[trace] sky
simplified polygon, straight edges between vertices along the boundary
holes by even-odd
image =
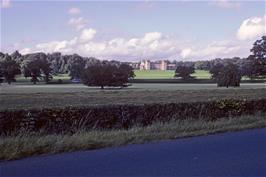
[[[38,0],[1,0],[1,52],[7,53],[11,53],[17,50],[23,54],[38,52],[52,53],[53,52],[60,52],[64,54],[71,54],[76,53],[82,56],[91,57],[95,57],[101,59],[111,59],[123,61],[137,61],[145,59],[156,60],[166,59],[187,61],[196,60],[207,60],[217,58],[240,57],[247,57],[254,42],[262,36],[266,34],[265,22],[266,18],[265,11],[265,1],[234,1],[226,0],[198,1],[183,0],[177,1],[90,1],[59,0],[55,1],[48,0],[44,1]]]

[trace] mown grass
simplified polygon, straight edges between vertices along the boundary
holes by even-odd
[[[175,71],[173,70],[168,70],[164,71],[160,70],[134,70],[135,75],[136,75],[135,79],[170,79],[174,78]],[[198,79],[210,79],[211,76],[209,72],[204,70],[196,70],[194,71],[196,72],[191,75]]]
[[[174,71],[170,70],[163,71],[161,70],[134,70],[135,76],[136,74],[135,79],[170,79],[174,77]]]
[[[212,101],[224,99],[249,100],[266,99],[266,89],[245,89],[239,88],[233,89],[199,90],[164,90],[163,86],[161,90],[144,90],[138,89],[106,90],[102,91],[96,89],[91,91],[86,88],[87,92],[74,91],[70,92],[60,93],[60,90],[58,89],[53,93],[32,93],[29,88],[27,93],[19,93],[20,91],[18,89],[18,93],[1,93],[0,96],[1,103],[0,106],[0,110],[15,109],[28,109],[59,108],[70,106],[71,107],[76,107],[83,106],[81,107],[92,106],[102,106],[128,104],[137,105],[161,103],[172,103],[193,102]]]
[[[51,76],[54,78],[51,80],[56,81],[58,81],[60,78],[63,82],[66,81],[70,81],[70,76],[67,74],[59,74]],[[27,83],[31,83],[31,78],[29,77],[25,78],[23,75],[19,75],[16,77],[16,81],[19,82]],[[40,82],[44,82],[45,81],[40,79]]]
[[[163,123],[158,122],[146,127],[135,127],[128,130],[80,130],[79,132],[72,134],[52,134],[46,135],[39,133],[30,134],[24,132],[17,136],[13,136],[1,137],[0,146],[0,160],[12,160],[42,154],[51,154],[63,152],[68,152],[82,150],[88,150],[109,147],[115,147],[123,145],[149,142],[162,140],[211,134],[219,132],[234,131],[253,128],[259,128],[266,127],[266,117],[265,113],[260,115],[252,115],[233,118],[225,118],[214,121],[208,121],[203,119],[199,120],[182,120]]]
[[[210,75],[209,71],[203,70],[196,70],[194,71],[196,72],[191,75],[193,76],[197,79],[210,79],[211,77],[211,73]]]

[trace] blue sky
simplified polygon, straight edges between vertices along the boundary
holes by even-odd
[[[265,34],[265,1],[230,1],[226,0],[208,1],[174,1],[170,2],[146,1],[129,1],[123,2],[115,1],[103,2],[81,1],[29,1],[1,0],[1,52],[11,52],[17,49],[23,53],[36,52],[41,51],[49,53],[59,51],[66,54],[73,53],[77,53],[84,56],[93,56],[106,59],[131,60],[138,60],[147,58],[152,59],[168,59],[187,60],[210,59],[218,57],[232,57],[237,56],[244,57],[249,54],[249,50],[253,42]]]

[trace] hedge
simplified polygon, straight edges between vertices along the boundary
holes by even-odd
[[[266,99],[261,99],[257,100],[226,100],[203,102],[181,103],[155,104],[133,105],[119,105],[95,107],[71,107],[36,110],[10,110],[0,111],[0,135],[7,135],[19,133],[23,131],[33,132],[40,131],[47,133],[73,133],[81,129],[127,129],[133,126],[145,126],[157,121],[164,122],[172,120],[193,118],[194,119],[202,119],[213,120],[224,117],[237,116],[249,114],[253,114],[259,112],[266,112]]]

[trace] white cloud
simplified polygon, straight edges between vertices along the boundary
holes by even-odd
[[[23,55],[31,53],[33,51],[29,48],[24,48],[18,51]]]
[[[77,15],[75,14],[80,14],[81,12],[81,10],[80,9],[76,7],[73,7],[69,9],[68,12],[70,14]]]
[[[11,0],[1,0],[1,8],[7,8],[11,7]]]
[[[83,17],[78,17],[76,18],[72,17],[74,18],[70,18],[68,22],[68,26],[69,25],[73,27],[78,31],[84,28],[85,28],[87,22],[86,21]]]
[[[181,57],[185,59],[190,56],[191,52],[192,54],[192,49],[188,48],[186,48],[182,50],[180,54]]]
[[[238,41],[228,40],[226,41],[216,41],[211,43],[206,46],[202,46],[198,47],[196,46],[192,46],[192,48],[185,48],[181,51],[180,56],[183,59],[193,59],[195,60],[200,59],[204,59],[204,60],[208,59],[221,58],[242,57],[247,57],[250,53],[250,49],[252,45],[251,41],[244,42],[246,41]]]
[[[92,55],[98,56],[103,54],[105,49],[106,49],[106,44],[104,43],[90,42],[84,45],[85,46],[81,45],[79,47],[79,48],[81,52],[81,53],[86,54],[84,53],[90,54],[94,54]]]
[[[48,53],[54,52],[58,52],[58,51],[66,53],[73,52],[73,49],[77,43],[77,39],[76,37],[71,40],[56,41],[52,41],[50,42],[37,44],[35,48],[36,48],[37,51],[40,51]]]
[[[31,48],[22,48],[22,46],[20,51],[25,54],[31,52],[44,52],[48,53],[57,52],[61,52],[64,54],[70,54],[77,53],[83,56],[93,56],[102,59],[133,60],[149,59],[153,60],[160,59],[193,60],[220,58],[240,56],[238,57],[245,57],[249,55],[252,44],[254,41],[249,40],[245,41],[233,39],[232,40],[216,41],[204,46],[202,44],[198,44],[193,41],[180,41],[175,38],[166,36],[158,32],[154,32],[146,33],[142,36],[131,38],[115,38],[108,40],[99,41],[94,38],[97,32],[95,29],[89,28],[79,32],[80,34],[70,40],[57,40],[38,44]]]
[[[266,25],[265,27],[266,16],[262,17],[252,17],[247,19],[243,21],[237,32],[237,38],[241,40],[253,40],[266,34]]]
[[[84,43],[85,42],[87,42],[93,39],[96,33],[96,30],[91,28],[87,29],[83,29],[82,31],[79,40],[80,38],[80,41]]]
[[[146,33],[143,39],[142,38],[142,42],[147,44],[148,43],[152,42],[156,40],[159,40],[162,36],[162,34],[158,32],[149,32],[151,33]]]

